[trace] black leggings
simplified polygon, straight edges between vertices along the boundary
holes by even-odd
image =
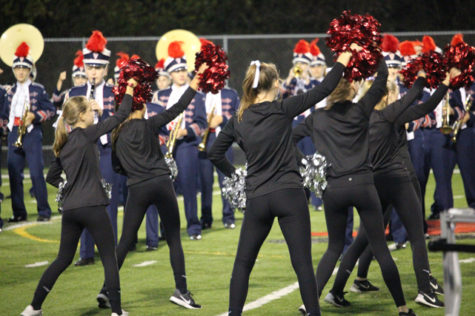
[[[392,177],[388,175],[382,176],[375,176],[375,183],[383,208],[386,212],[393,209],[389,205],[394,206],[408,233],[408,238],[411,244],[413,259],[413,266],[416,276],[418,289],[427,293],[431,291],[429,275],[430,275],[430,270],[427,251],[424,237],[422,212],[420,211],[421,204],[415,188],[415,183],[408,178]],[[360,229],[351,251],[348,251],[340,266],[342,268],[337,275],[333,288],[337,292],[342,292],[350,273],[344,271],[351,271],[360,255],[358,267],[358,277],[366,278],[373,255],[367,241],[365,227],[360,224]],[[385,216],[385,226],[386,226],[390,216]],[[360,253],[364,250],[363,254]]]
[[[117,249],[117,257],[119,268],[120,269],[131,246],[134,242],[135,238],[148,207],[153,204],[158,208],[161,221],[165,227],[167,243],[169,247],[171,265],[173,270],[175,281],[175,286],[183,293],[187,292],[184,255],[181,243],[179,210],[173,184],[167,175],[157,177],[129,186],[128,196],[124,214],[124,225],[119,243]]]
[[[336,265],[338,259],[344,247],[347,218],[349,206],[355,206],[360,216],[361,221],[367,229],[367,233],[369,237],[370,245],[380,265],[384,280],[397,306],[405,305],[405,301],[397,267],[394,262],[387,247],[385,240],[381,207],[376,189],[372,181],[372,176],[364,175],[358,175],[348,176],[332,181],[330,178],[328,186],[323,195],[324,208],[329,239],[328,247],[318,266],[316,274],[319,296],[328,281]],[[348,253],[353,246],[351,246],[346,253]],[[341,264],[339,270],[343,270]]]
[[[230,315],[240,315],[246,299],[250,274],[260,249],[272,226],[276,216],[289,249],[292,265],[297,275],[302,299],[309,315],[320,315],[316,283],[313,271],[311,252],[311,242],[310,219],[306,197],[303,189],[283,189],[259,197],[248,199],[232,274],[230,286],[230,302],[229,309]]]
[[[110,219],[106,211],[105,206],[94,206],[69,210],[65,210],[62,215],[62,225],[60,246],[57,258],[53,262],[46,270],[43,274],[39,282],[31,304],[36,310],[40,309],[47,295],[51,290],[60,274],[70,265],[75,255],[79,239],[84,228],[87,228],[92,235],[97,245],[104,268],[105,274],[105,282],[109,291],[109,295],[112,311],[118,314],[122,314],[120,295],[120,285],[118,268],[115,250],[115,239]]]

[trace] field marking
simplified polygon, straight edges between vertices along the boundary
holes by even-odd
[[[59,241],[57,240],[44,239],[36,236],[32,235],[25,230],[27,229],[38,225],[45,224],[49,224],[47,223],[29,223],[13,229],[13,232],[18,235],[25,238],[35,241],[46,243],[59,243]],[[7,229],[10,228],[9,226]]]
[[[235,257],[235,253],[222,252],[218,251],[214,252],[200,251],[185,251],[183,252],[187,254],[204,255],[224,256],[231,257]],[[272,255],[261,255],[259,254],[257,258],[259,259],[266,258],[270,258],[283,259],[288,258],[288,256]]]
[[[43,266],[47,265],[50,262],[46,261],[42,261],[40,262],[36,262],[32,264],[28,264],[23,267],[27,268],[31,268]]]
[[[244,306],[243,311],[248,311],[254,309],[259,308],[266,304],[270,302],[278,299],[291,293],[297,289],[299,288],[298,282],[296,282],[284,288],[277,290],[254,301],[249,303]],[[226,313],[219,314],[218,316],[227,316],[229,312],[224,312]]]
[[[145,261],[141,263],[132,265],[134,267],[143,267],[152,265],[158,262],[156,261],[158,260],[148,260],[150,261]]]
[[[459,263],[473,263],[475,262],[475,258],[471,257],[470,258],[459,260]]]

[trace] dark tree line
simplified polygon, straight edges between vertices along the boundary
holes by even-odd
[[[475,1],[467,0],[431,0],[427,1],[415,0],[321,0],[317,1],[305,0],[194,0],[130,0],[126,1],[108,0],[63,1],[51,0],[0,0],[1,13],[0,26],[1,31],[14,24],[24,22],[33,24],[39,28],[45,37],[88,37],[92,29],[101,29],[106,36],[158,36],[171,29],[182,28],[190,30],[197,34],[241,34],[284,33],[320,33],[325,32],[331,19],[337,16],[345,9],[350,9],[356,13],[370,13],[382,23],[384,32],[444,30],[463,30],[474,29],[475,23],[473,16],[475,9]]]

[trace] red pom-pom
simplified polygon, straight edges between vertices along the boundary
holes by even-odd
[[[321,52],[318,46],[316,45],[319,39],[317,38],[310,43],[310,53],[314,56],[318,56]]]
[[[105,37],[103,35],[101,31],[95,30],[94,30],[88,41],[86,45],[86,48],[94,52],[102,52],[105,48],[107,41]]]
[[[225,81],[229,78],[230,74],[229,68],[226,62],[227,58],[226,53],[217,45],[208,44],[201,47],[201,51],[196,54],[195,65],[195,70],[198,70],[203,63],[207,63],[208,67],[200,76],[199,88],[205,93],[211,92],[215,94],[224,87]]]
[[[133,111],[142,109],[144,107],[145,103],[151,101],[152,95],[151,84],[157,79],[158,75],[154,68],[144,61],[136,55],[131,58],[122,66],[118,81],[118,85],[112,89],[115,95],[115,100],[117,104],[121,103],[127,88],[127,81],[133,77],[139,84],[134,88],[134,92],[132,108]]]
[[[432,51],[423,54],[409,62],[400,72],[403,77],[403,81],[406,87],[411,88],[414,82],[417,78],[417,74],[419,70],[423,69],[426,73],[426,86],[432,88],[436,88],[444,79],[446,75],[447,69],[447,65],[446,61],[442,55],[434,51]]]
[[[122,52],[118,52],[116,55],[120,57],[116,60],[116,66],[120,68],[124,65],[126,64],[129,59],[129,55],[126,53]]]
[[[464,42],[460,42],[454,46],[450,45],[446,46],[444,55],[449,69],[453,67],[457,68],[461,70],[461,74],[456,77],[451,79],[450,86],[453,89],[457,89],[463,87],[470,87],[475,81],[475,48],[471,46]]]
[[[436,45],[434,39],[430,36],[423,36],[423,40],[422,43],[423,43],[422,47],[422,51],[423,53],[427,53],[435,50],[436,49]]]
[[[165,60],[163,57],[161,60],[160,58],[159,62],[158,60],[155,66],[155,69],[162,69],[164,68]]]
[[[413,42],[409,41],[404,41],[400,43],[399,48],[400,54],[403,56],[411,56],[416,54],[416,53]]]
[[[76,58],[74,60],[74,65],[79,68],[85,67],[84,66],[83,59],[84,59],[82,50],[79,50],[75,52]]]
[[[451,41],[451,46],[455,46],[460,43],[464,43],[463,36],[463,34],[459,33],[458,33],[454,35]]]
[[[202,47],[209,44],[211,45],[215,45],[214,43],[204,38],[199,38],[199,39],[201,43],[201,47]]]
[[[294,49],[294,53],[299,54],[305,54],[309,52],[310,50],[309,44],[307,41],[303,40],[299,40],[295,46]]]
[[[28,46],[26,42],[22,42],[17,48],[16,53],[15,51],[15,56],[20,57],[27,57],[29,52],[30,47]]]
[[[369,15],[352,15],[350,11],[343,11],[341,16],[332,20],[330,24],[330,28],[326,33],[330,35],[327,39],[327,46],[334,52],[338,54],[348,50],[350,46],[353,42],[361,46],[362,50],[358,52],[353,51],[353,55],[348,65],[345,70],[344,76],[348,81],[364,79],[374,74],[381,57],[381,45],[382,37],[380,33],[380,23],[373,17]]]
[[[181,41],[174,41],[170,43],[168,49],[168,55],[173,58],[179,58],[183,57],[185,53],[184,52],[181,46],[182,46],[183,42]]]
[[[396,53],[399,47],[399,40],[394,36],[389,34],[385,34],[383,37],[381,47],[384,53],[385,52]]]

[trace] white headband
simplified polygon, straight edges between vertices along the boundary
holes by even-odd
[[[260,61],[258,60],[254,60],[256,61],[252,61],[250,65],[254,65],[256,66],[256,70],[253,83],[252,88],[256,88],[258,87],[258,83],[260,75]]]

